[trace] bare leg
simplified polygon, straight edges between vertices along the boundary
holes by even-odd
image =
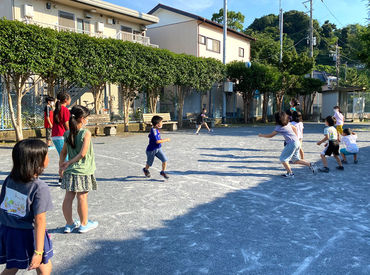
[[[77,195],[77,209],[79,217],[80,217],[81,225],[84,226],[87,224],[88,220],[88,192],[78,192]]]
[[[294,164],[298,164],[306,166],[310,166],[310,163],[304,160],[299,160],[295,162],[294,163]]]
[[[62,209],[64,217],[65,217],[66,223],[70,225],[74,223],[72,216],[72,207],[73,201],[75,197],[76,193],[71,191],[66,191],[65,197],[62,205]]]
[[[162,171],[165,171],[166,170],[167,162],[162,162]]]
[[[50,275],[52,270],[52,263],[50,259],[47,264],[41,264],[36,270],[38,275]]]
[[[287,172],[291,174],[292,172],[291,168],[290,167],[289,162],[282,162],[283,165]]]
[[[197,129],[196,132],[196,134],[199,133],[200,130],[202,126],[202,124],[200,124]]]
[[[345,156],[342,152],[341,154],[341,158],[342,156],[343,161],[347,161]]]
[[[204,124],[208,131],[210,132],[210,129],[207,123],[205,122]]]
[[[304,152],[301,146],[300,151],[300,157],[302,161],[304,158]]]
[[[357,159],[357,154],[354,154],[354,161],[358,160]]]
[[[0,274],[3,275],[15,275],[17,273],[18,269],[17,268],[13,268],[11,269],[4,269],[2,273]]]
[[[150,167],[148,164],[146,164],[145,168],[147,171]]]
[[[342,163],[339,157],[339,155],[334,155],[335,158],[339,166],[342,166]]]
[[[324,167],[328,167],[327,160],[325,156],[326,155],[321,155],[323,154],[320,155],[322,160],[323,164]]]

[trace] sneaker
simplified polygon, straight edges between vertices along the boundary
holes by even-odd
[[[80,226],[80,223],[77,221],[76,221],[71,225],[66,224],[64,229],[64,233],[69,233],[74,232],[72,231]]]
[[[61,185],[62,183],[62,178],[59,178],[58,181],[58,185]]]
[[[98,222],[94,221],[88,220],[87,224],[85,226],[81,225],[80,225],[79,229],[79,233],[85,233],[94,229],[98,227]]]
[[[287,174],[282,174],[281,177],[286,178],[294,178],[294,173],[285,173]]]
[[[195,134],[198,135],[200,134],[196,132]]]
[[[342,164],[348,164],[347,160],[341,160]]]
[[[148,170],[145,168],[143,168],[143,171],[145,175],[147,178],[151,177],[151,175],[149,171],[150,170]]]
[[[310,163],[310,166],[309,167],[313,174],[317,174],[317,171],[318,169],[315,163]]]
[[[344,167],[342,166],[337,166],[336,169],[340,170],[344,170]]]
[[[358,160],[354,160],[354,163],[357,164],[358,164]]]
[[[329,172],[329,168],[327,167],[322,167],[324,168],[319,168],[319,171],[322,172],[328,173]]]
[[[162,176],[166,179],[169,179],[168,173],[167,175],[164,171],[161,171],[160,174]]]

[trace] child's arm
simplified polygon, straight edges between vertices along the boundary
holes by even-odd
[[[62,177],[63,175],[63,171],[69,166],[66,166],[66,167],[62,169],[62,168],[65,163],[65,162],[67,155],[67,146],[66,142],[65,142],[62,149],[60,154],[59,165],[59,176]]]
[[[274,131],[272,133],[268,134],[261,134],[261,133],[257,136],[267,138],[271,138],[278,134],[278,132]]]
[[[53,123],[52,125],[49,115],[47,118],[47,120],[51,128],[53,127]]]
[[[90,143],[91,139],[91,133],[90,131],[86,131],[84,138],[83,144],[81,149],[78,155],[77,155],[72,159],[66,162],[62,163],[60,163],[60,170],[64,171],[67,167],[76,162],[77,162],[85,157],[89,148]],[[65,143],[64,146],[66,145]],[[64,150],[64,147],[63,148]]]
[[[320,145],[324,142],[330,139],[329,138],[328,134],[327,133],[324,138],[316,143],[318,144],[316,145]]]
[[[159,144],[166,142],[169,142],[170,140],[170,138],[166,138],[166,139],[157,140],[156,143]]]
[[[298,132],[296,127],[292,125],[291,126],[293,131],[298,138]]]
[[[41,263],[42,259],[42,254],[40,255],[38,254],[45,252],[43,251],[44,247],[44,243],[46,226],[46,212],[45,212],[35,215],[34,225],[35,223],[35,252],[32,257],[31,263],[29,267],[29,270],[35,269],[39,267]]]

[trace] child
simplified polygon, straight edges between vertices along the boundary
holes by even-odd
[[[61,188],[66,190],[65,196],[62,207],[64,216],[66,220],[66,224],[64,229],[64,233],[71,233],[74,229],[78,228],[79,233],[84,233],[96,228],[99,222],[88,220],[88,192],[97,189],[97,184],[94,176],[95,168],[95,162],[93,148],[91,140],[91,132],[83,128],[88,122],[89,110],[85,107],[78,105],[72,108],[69,123],[69,131],[65,132],[64,136],[66,141],[61,152],[59,166],[60,166],[59,173],[62,178]],[[72,216],[72,205],[75,197],[77,197],[77,206],[80,222],[74,222]],[[65,162],[68,153],[69,160]]]
[[[203,124],[207,129],[209,133],[210,132],[212,131],[208,126],[208,125],[205,120],[207,117],[206,115],[207,111],[204,107],[202,111],[198,116],[197,119],[197,123],[198,127],[196,133],[198,135],[200,130]]]
[[[53,107],[55,99],[53,97],[47,96],[45,99],[46,107],[45,105],[44,112],[44,125],[46,132],[46,141],[49,148],[50,150],[51,148],[51,139],[53,123]]]
[[[302,113],[298,111],[294,111],[292,115],[292,120],[291,124],[296,127],[297,131],[297,135],[300,143],[300,159],[304,160],[304,152],[302,148],[303,142],[303,131],[304,127],[303,122]]]
[[[162,162],[162,170],[159,174],[166,179],[170,178],[167,173],[165,173],[167,162],[167,158],[161,148],[161,143],[168,142],[171,140],[169,138],[165,139],[161,139],[161,136],[159,131],[162,127],[162,117],[158,116],[153,116],[151,122],[152,122],[152,126],[149,136],[148,134],[149,140],[149,144],[146,150],[147,159],[146,166],[142,169],[146,177],[151,177],[149,169],[152,165],[155,157],[159,158]]]
[[[259,137],[272,138],[278,133],[282,134],[285,140],[286,144],[280,156],[280,160],[288,173],[282,175],[282,177],[287,178],[294,178],[294,175],[290,167],[289,163],[290,159],[294,164],[300,164],[309,167],[314,174],[316,173],[316,166],[312,163],[299,159],[299,155],[300,145],[298,137],[296,128],[289,123],[289,119],[288,115],[284,112],[276,112],[275,115],[275,120],[277,125],[274,131],[270,134],[259,134]]]
[[[70,104],[71,100],[69,93],[61,92],[57,94],[57,99],[56,106],[54,112],[54,121],[52,129],[52,139],[55,146],[59,155],[60,156],[64,143],[64,139],[63,134],[64,136],[65,131],[69,129],[69,125],[70,113],[66,106]],[[60,177],[59,179],[59,183],[60,185],[62,180]]]
[[[348,128],[347,128],[343,130],[342,144],[343,143],[344,143],[346,148],[342,148],[340,151],[342,158],[342,163],[348,164],[347,163],[346,155],[353,155],[354,157],[354,163],[357,164],[358,162],[357,158],[357,154],[359,151],[359,149],[356,143],[357,135]]]
[[[322,140],[317,142],[317,145],[321,145],[323,142],[328,141],[328,142],[329,143],[325,144],[325,148],[321,153],[321,157],[324,167],[319,169],[319,171],[328,173],[329,171],[326,156],[330,156],[333,154],[339,166],[335,167],[339,170],[344,170],[344,168],[339,157],[339,148],[338,135],[337,131],[334,127],[335,122],[333,117],[332,116],[328,116],[325,120],[325,125],[327,126],[324,130],[324,136],[325,136]]]
[[[333,116],[335,120],[335,124],[337,132],[341,135],[343,134],[343,131],[344,117],[341,111],[339,106],[336,106],[333,108],[334,112],[334,116]],[[338,139],[340,142],[340,137]]]
[[[298,100],[299,99],[293,98],[290,100],[290,110],[292,113],[298,110],[297,109],[297,108],[300,104]]]
[[[0,264],[6,264],[5,270],[1,274],[16,274],[19,269],[37,269],[37,274],[50,274],[52,269],[52,264],[50,259],[53,255],[52,243],[46,231],[46,212],[52,209],[52,205],[51,196],[47,184],[40,180],[39,177],[47,166],[49,162],[48,153],[48,147],[43,141],[34,139],[27,139],[19,142],[15,145],[12,152],[13,166],[11,173],[5,180],[2,186],[0,198]]]

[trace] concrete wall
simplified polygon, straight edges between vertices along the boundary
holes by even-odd
[[[9,20],[13,20],[13,13],[12,4],[12,0],[1,0],[0,3],[0,18],[4,17]]]
[[[151,43],[159,45],[160,48],[167,49],[173,52],[178,53],[184,53],[196,56],[197,52],[197,36],[196,31],[197,25],[197,21],[192,20],[168,25],[163,25],[158,27],[154,27],[148,28],[147,33],[148,36],[151,37]]]
[[[330,115],[333,115],[333,107],[337,105],[338,105],[339,99],[339,97],[338,92],[334,92],[336,91],[332,92],[324,92],[322,95],[322,106],[321,117],[324,118]]]
[[[234,60],[248,62],[246,61],[250,61],[250,40],[241,37],[233,33],[228,32],[226,50],[227,48],[226,57],[226,63],[229,63]],[[202,44],[198,44],[199,50],[198,56],[203,57],[211,57],[217,59],[221,61],[223,60],[223,30],[217,27],[205,23],[199,24],[199,35],[202,35],[208,38],[214,39],[220,41],[220,51],[219,53],[207,50],[207,45]],[[239,57],[239,48],[244,48],[244,57]]]

